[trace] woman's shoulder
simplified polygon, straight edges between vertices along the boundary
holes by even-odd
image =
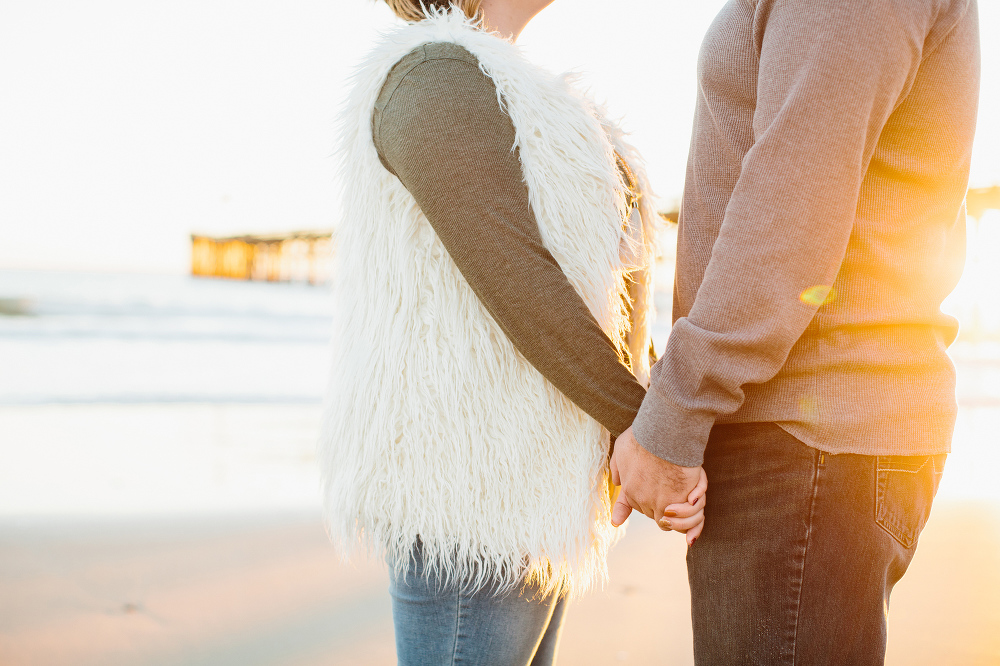
[[[456,43],[450,42],[430,42],[421,45],[409,53],[404,59],[414,57],[416,62],[431,62],[443,60],[456,60],[468,63],[478,68],[479,64],[477,57],[464,47]]]
[[[382,87],[376,103],[376,112],[382,112],[402,86],[411,94],[424,93],[432,101],[436,95],[444,91],[464,90],[471,85],[480,86],[485,78],[480,69],[478,59],[467,49],[457,44],[449,42],[431,42],[420,45],[409,52],[392,67]]]
[[[372,119],[373,138],[384,165],[399,151],[423,149],[424,139],[452,134],[475,139],[466,129],[466,119],[471,116],[498,124],[510,123],[497,101],[496,85],[482,71],[475,55],[456,43],[434,42],[418,46],[397,62],[388,75],[376,101]],[[454,126],[455,133],[448,132],[450,126]]]

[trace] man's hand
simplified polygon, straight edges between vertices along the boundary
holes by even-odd
[[[623,487],[612,512],[612,524],[621,526],[634,508],[659,524],[662,529],[688,533],[688,544],[692,543],[700,533],[704,518],[705,492],[707,485],[707,478],[702,467],[682,467],[661,459],[641,447],[629,427],[616,441],[610,464],[612,482]]]

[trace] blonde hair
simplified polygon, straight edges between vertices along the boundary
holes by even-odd
[[[426,18],[425,8],[429,10],[435,8],[448,9],[453,6],[464,12],[467,17],[476,18],[479,13],[482,0],[385,0],[386,3],[398,17],[408,21],[419,21]]]

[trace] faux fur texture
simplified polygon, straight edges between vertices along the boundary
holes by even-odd
[[[401,569],[419,535],[429,570],[476,588],[499,581],[510,586],[528,576],[547,590],[563,584],[576,594],[606,577],[606,552],[620,533],[611,525],[607,482],[608,432],[555,388],[519,354],[479,302],[408,191],[379,162],[371,133],[371,115],[378,93],[394,63],[422,43],[454,42],[478,57],[482,71],[495,82],[500,102],[513,121],[524,175],[544,242],[604,330],[624,349],[635,348],[636,373],[647,380],[652,272],[644,271],[640,323],[631,333],[622,298],[628,293],[627,274],[651,263],[654,216],[647,197],[642,198],[642,222],[625,229],[625,189],[614,158],[616,148],[647,188],[639,159],[616,128],[563,77],[554,76],[528,63],[514,45],[479,29],[459,13],[434,12],[425,20],[389,32],[355,74],[353,89],[342,117],[343,213],[338,229],[334,358],[320,448],[329,533],[347,551],[360,544],[385,553],[389,562]]]

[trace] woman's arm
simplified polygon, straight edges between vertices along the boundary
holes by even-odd
[[[500,108],[495,87],[468,52],[454,45],[430,44],[409,55],[392,72],[377,104],[372,129],[381,160],[412,194],[478,298],[519,352],[566,396],[617,436],[631,424],[646,392],[619,360],[615,349],[542,241],[523,180],[518,154],[512,150],[515,132],[510,119]]]

